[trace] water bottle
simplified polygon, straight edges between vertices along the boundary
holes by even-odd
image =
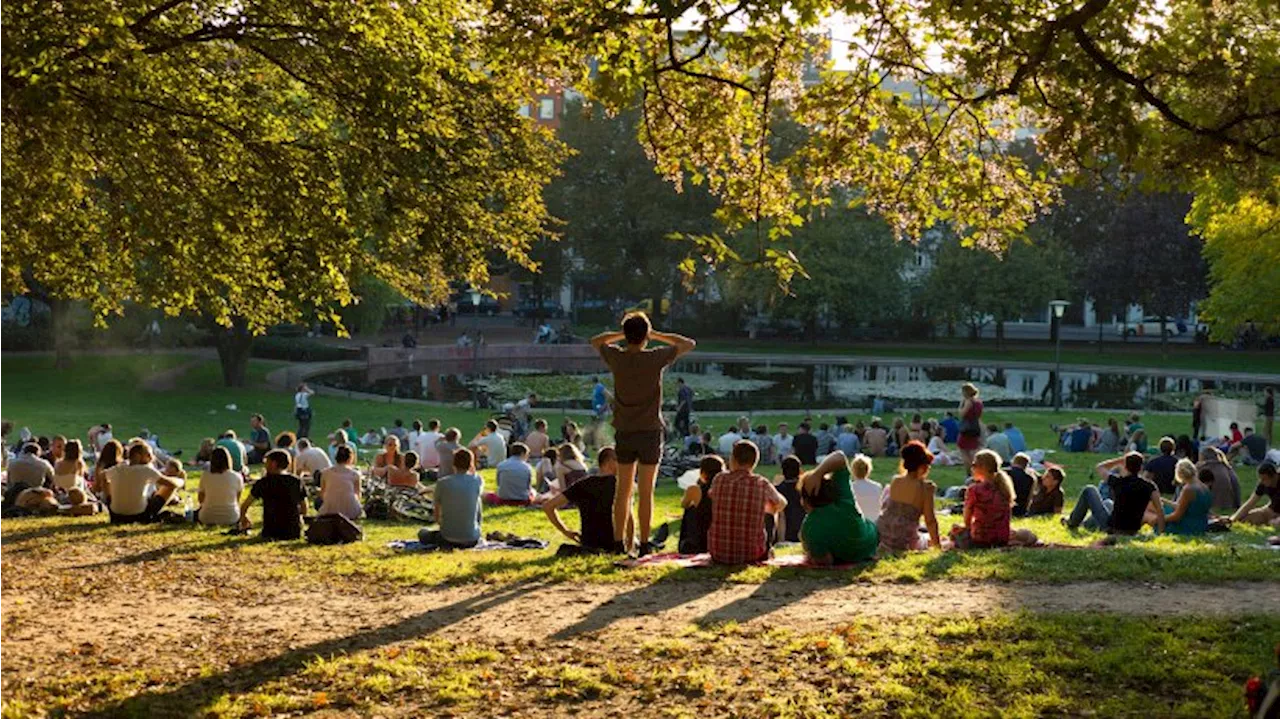
[[[184,499],[184,516],[188,522],[195,522],[195,510],[189,496]]]

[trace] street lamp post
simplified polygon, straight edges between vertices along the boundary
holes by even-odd
[[[473,334],[471,341],[473,351],[472,380],[473,409],[479,409],[478,392],[477,384],[479,380],[476,376],[480,334],[479,325],[479,309],[482,293],[473,287],[469,292],[473,310]]]
[[[1066,309],[1070,302],[1063,300],[1053,300],[1049,303],[1056,326],[1054,389],[1054,412],[1060,411],[1062,404],[1062,394],[1061,361],[1060,357],[1062,328],[1061,321]]]

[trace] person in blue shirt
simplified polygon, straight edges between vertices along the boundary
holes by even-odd
[[[1087,420],[1082,419],[1075,428],[1065,432],[1064,441],[1064,449],[1069,452],[1087,452],[1093,450],[1093,432],[1091,427]]]
[[[482,503],[483,479],[476,473],[473,453],[469,449],[459,448],[454,453],[452,459],[453,474],[439,479],[434,489],[434,503],[435,519],[440,529],[434,530],[424,528],[419,531],[419,541],[426,545],[450,548],[468,548],[476,546],[481,539]]]
[[[603,417],[607,410],[607,391],[604,385],[597,376],[593,381],[592,405],[593,413],[597,418]]]
[[[837,437],[837,448],[848,457],[852,457],[861,452],[861,443],[852,425],[846,423],[841,426],[839,435]]]
[[[1024,436],[1020,429],[1016,428],[1012,422],[1006,422],[1004,425],[1004,432],[1010,443],[1013,454],[1027,452],[1027,444]]]
[[[955,444],[959,436],[960,424],[953,412],[948,411],[943,419],[939,423],[944,432],[943,438],[946,444]]]

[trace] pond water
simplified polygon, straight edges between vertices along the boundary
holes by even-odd
[[[957,402],[960,383],[976,383],[987,406],[1043,407],[1052,405],[1053,370],[971,366],[938,366],[904,360],[901,364],[837,362],[823,364],[689,361],[680,361],[667,375],[666,400],[675,400],[674,381],[680,376],[695,390],[697,410],[829,409],[870,408],[878,398],[891,407],[946,406]],[[472,363],[427,363],[392,365],[328,373],[311,377],[313,384],[344,390],[406,398],[497,407],[536,391],[541,407],[589,408],[591,379],[598,374],[610,385],[609,377],[597,359],[558,362],[555,369],[510,366],[498,357]],[[1066,370],[1062,373],[1064,406],[1086,408],[1176,410],[1189,409],[1194,396],[1206,388],[1226,397],[1259,397],[1262,384],[1179,374],[1095,373]]]

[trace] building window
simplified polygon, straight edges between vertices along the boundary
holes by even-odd
[[[519,109],[520,116],[527,118],[531,116],[531,107],[527,104],[522,104]]]
[[[541,98],[539,106],[539,118],[545,120],[553,119],[555,115],[555,103],[553,98]]]

